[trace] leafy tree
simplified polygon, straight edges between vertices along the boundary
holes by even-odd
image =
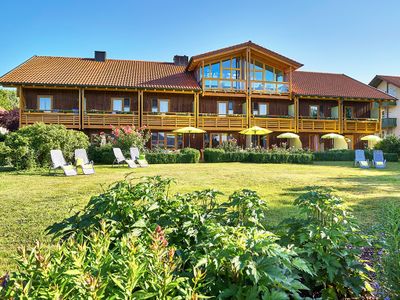
[[[18,107],[19,100],[16,94],[16,91],[14,90],[0,89],[0,108],[2,108],[6,110],[10,110],[14,108]]]
[[[379,149],[386,153],[395,153],[400,154],[400,138],[396,136],[392,135],[390,135],[384,138],[384,139],[377,144],[375,145],[375,149]]]

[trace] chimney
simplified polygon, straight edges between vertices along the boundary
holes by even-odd
[[[188,56],[184,55],[175,55],[173,59],[174,64],[180,66],[187,66],[188,62]]]
[[[95,61],[102,62],[104,62],[106,59],[106,51],[95,51],[94,53],[94,57]]]

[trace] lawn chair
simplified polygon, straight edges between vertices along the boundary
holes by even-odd
[[[82,168],[82,172],[86,175],[95,174],[94,169],[93,165],[94,165],[93,161],[89,161],[86,150],[84,149],[76,149],[74,153],[75,159],[75,163],[77,167],[79,167],[78,166]]]
[[[386,159],[384,159],[384,155],[382,150],[374,150],[373,153],[373,166],[378,169],[384,169],[386,166]]]
[[[127,163],[130,168],[136,168],[137,166],[133,160],[127,159],[124,156],[120,148],[113,148],[113,154],[114,152],[115,159],[113,163],[113,167],[116,163],[118,165],[120,164]]]
[[[77,175],[77,173],[76,169],[73,165],[67,164],[61,150],[51,150],[50,152],[52,163],[52,167],[50,167],[54,170],[60,168],[63,170],[65,175],[68,176],[73,176]]]
[[[355,158],[354,165],[365,169],[370,167],[369,165],[369,161],[365,158],[365,154],[364,150],[362,150],[358,149],[360,150],[355,150]]]
[[[130,149],[130,153],[132,160],[136,161],[139,165],[141,167],[148,167],[149,165],[146,159],[145,160],[145,155],[140,155],[139,150],[137,147],[131,147]]]

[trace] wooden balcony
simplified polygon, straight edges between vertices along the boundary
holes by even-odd
[[[300,118],[299,121],[299,132],[305,132],[326,133],[332,133],[339,132],[339,120],[335,119],[314,119]]]
[[[173,130],[179,128],[191,126],[195,127],[195,118],[193,113],[176,113],[154,114],[146,111],[143,115],[143,124],[151,129],[158,129]]]
[[[130,113],[118,114],[109,112],[99,113],[85,113],[83,117],[83,124],[82,128],[93,129],[108,129],[112,126],[139,126],[139,121],[137,113]]]
[[[198,127],[207,130],[226,130],[239,131],[243,129],[247,128],[247,121],[245,115],[232,115],[234,116],[226,115],[213,115],[201,114],[198,119]]]
[[[295,130],[295,121],[294,117],[252,117],[251,120],[251,126],[258,126],[260,127],[269,129],[273,131],[289,131],[294,132]]]
[[[344,133],[378,133],[380,128],[379,127],[379,122],[378,120],[370,119],[352,119],[350,120],[344,120],[344,127],[343,129]]]
[[[50,112],[28,111],[21,111],[21,126],[30,125],[38,122],[42,122],[46,124],[54,124],[63,125],[68,128],[75,129],[80,129],[80,120],[79,113],[71,112]]]

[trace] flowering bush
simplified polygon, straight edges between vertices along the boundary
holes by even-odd
[[[0,126],[4,127],[11,131],[14,131],[18,129],[19,125],[19,109],[14,109],[12,110],[0,112]]]
[[[112,144],[116,147],[121,148],[122,152],[129,153],[129,148],[134,147],[140,148],[139,150],[143,151],[147,142],[150,138],[150,132],[144,127],[137,128],[133,126],[123,126],[119,127],[112,127]]]
[[[0,142],[3,141],[4,141],[6,134],[10,133],[9,132],[8,129],[4,128],[5,127],[0,127]]]

